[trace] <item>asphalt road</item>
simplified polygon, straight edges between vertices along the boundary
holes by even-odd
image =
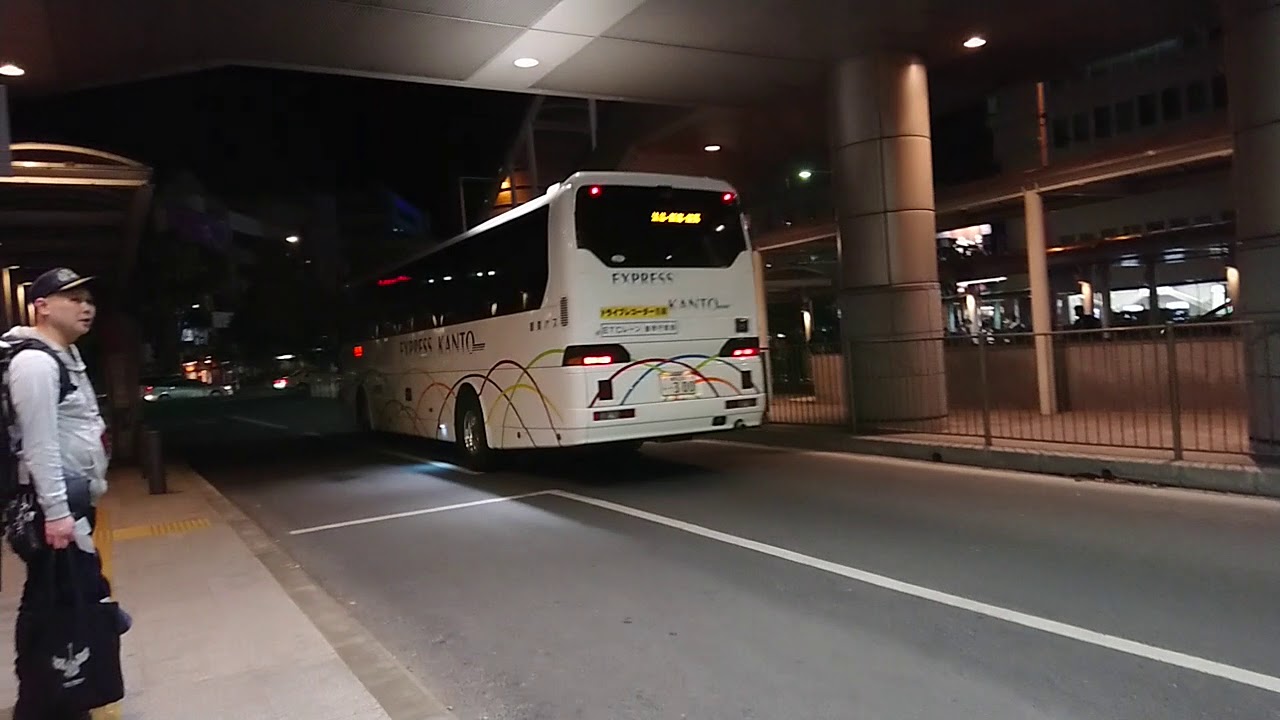
[[[339,409],[323,402],[273,401],[191,405],[159,421],[202,473],[284,545],[289,553],[464,720],[680,718],[1033,719],[1280,719],[1280,502],[1093,483],[704,441],[647,448],[638,459],[581,456],[512,458],[510,469],[478,476],[447,465],[430,443],[354,437]]]

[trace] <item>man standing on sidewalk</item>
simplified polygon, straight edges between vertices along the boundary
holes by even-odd
[[[21,440],[19,478],[32,484],[45,517],[44,538],[53,550],[67,550],[79,587],[94,602],[109,594],[92,537],[97,500],[106,492],[107,454],[103,438],[106,429],[84,361],[74,343],[91,329],[97,310],[86,284],[91,280],[62,267],[41,275],[30,287],[29,297],[34,304],[34,327],[15,327],[3,336],[5,341],[36,341],[53,350],[23,349],[11,359],[7,380]],[[47,549],[27,562],[27,578],[20,604],[15,635],[15,657],[19,685],[13,720],[87,720],[89,713],[56,707],[57,698],[42,697],[23,684],[32,653],[33,609],[53,601],[47,596],[53,587],[51,551]],[[62,399],[63,373],[58,364],[65,366],[74,389]]]

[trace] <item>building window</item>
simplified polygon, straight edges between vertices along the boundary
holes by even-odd
[[[1212,83],[1212,91],[1213,105],[1215,109],[1225,109],[1228,105],[1228,89],[1225,75],[1219,73],[1214,76]]]
[[[1069,121],[1065,118],[1059,117],[1053,119],[1053,140],[1055,148],[1062,149],[1069,147],[1071,142]]]
[[[1161,97],[1162,115],[1164,122],[1173,122],[1181,119],[1183,115],[1181,88],[1177,87],[1171,87],[1163,90]]]
[[[1157,100],[1155,94],[1145,94],[1138,97],[1138,121],[1140,126],[1144,128],[1154,126],[1158,120],[1158,113]]]
[[[1115,109],[1115,126],[1117,133],[1122,134],[1132,132],[1134,128],[1135,116],[1135,104],[1133,100],[1126,100],[1116,104]]]
[[[1208,109],[1209,102],[1207,89],[1203,81],[1195,81],[1187,86],[1186,107],[1188,114],[1196,114],[1204,112]]]
[[[1074,142],[1089,142],[1091,133],[1090,120],[1089,113],[1081,112],[1074,115],[1072,121],[1072,133]]]
[[[1103,139],[1111,137],[1113,132],[1112,121],[1112,108],[1109,106],[1102,106],[1094,108],[1094,126],[1095,136],[1099,139]]]

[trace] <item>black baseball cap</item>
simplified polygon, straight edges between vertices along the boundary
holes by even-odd
[[[55,294],[80,287],[92,281],[94,277],[84,277],[69,268],[56,268],[40,275],[32,284],[28,296],[31,301],[48,297]]]

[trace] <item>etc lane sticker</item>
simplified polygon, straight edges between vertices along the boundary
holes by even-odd
[[[636,322],[624,322],[602,323],[597,334],[601,337],[612,338],[667,336],[678,334],[678,323],[674,321],[640,321]]]

